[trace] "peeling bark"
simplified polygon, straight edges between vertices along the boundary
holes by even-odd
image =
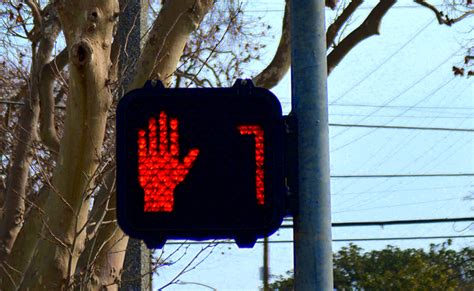
[[[89,190],[94,182],[94,173],[97,168],[104,137],[107,113],[111,102],[111,95],[108,86],[108,75],[110,64],[110,47],[119,9],[117,0],[98,1],[86,0],[56,2],[69,53],[69,69],[70,73],[66,117],[63,136],[56,166],[53,173],[53,187],[45,207],[47,219],[43,230],[45,239],[40,241],[32,261],[37,262],[30,265],[19,289],[50,290],[63,290],[69,288],[71,276],[74,272],[77,261],[83,249],[86,235],[84,229],[89,209]]]

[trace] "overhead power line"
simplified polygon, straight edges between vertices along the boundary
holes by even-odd
[[[425,240],[430,239],[428,240],[437,239],[444,239],[465,238],[473,238],[474,236],[474,235],[459,235],[455,236],[427,236],[419,237],[415,236],[407,237],[396,237],[374,238],[365,238],[343,239],[333,239],[333,242],[340,242],[359,241],[376,241],[397,240]]]
[[[423,240],[444,239],[467,238],[474,238],[474,235],[458,235],[456,236],[426,236],[420,237],[416,236],[404,237],[393,237],[371,238],[364,238],[342,239],[334,239],[331,241],[336,242],[349,242],[372,241],[385,241],[390,240],[388,241],[401,240]],[[293,243],[293,240],[275,240],[271,241],[270,239],[269,243]],[[263,239],[261,242],[260,240],[256,242],[259,243],[263,243]]]
[[[424,127],[402,126],[377,125],[354,124],[348,124],[330,123],[329,126],[334,127],[348,127],[367,128],[371,128],[394,129],[417,130],[422,130],[445,131],[451,131],[470,132],[474,132],[474,129],[464,128],[455,128],[433,127]],[[2,99],[0,99],[0,103],[6,104],[17,105],[24,105],[24,102],[17,101],[13,101]],[[57,105],[56,108],[63,109],[65,108],[65,106]]]
[[[331,178],[340,178],[338,179],[345,178],[403,178],[424,177],[469,177],[474,176],[474,173],[437,173],[435,174],[390,174],[368,175],[331,175]]]
[[[413,35],[398,49],[396,50],[389,56],[377,66],[372,70],[363,76],[359,81],[354,84],[338,97],[333,100],[330,104],[331,105],[332,105],[340,100],[344,97],[355,88],[368,79],[368,78],[382,67],[396,55],[402,50],[410,43],[434,21],[434,20],[431,19],[425,24]]]
[[[336,239],[332,239],[333,242],[349,242],[372,241],[386,241],[409,240],[422,240],[445,239],[472,238],[474,238],[474,235],[457,235],[453,236],[418,236],[396,237],[358,238]],[[234,241],[219,241],[215,242],[205,241],[194,241],[188,242],[171,241],[166,243],[166,245],[180,245],[185,244],[196,245],[221,244],[234,244]],[[271,244],[274,243],[294,243],[294,240],[270,240],[267,242]],[[263,240],[257,240],[256,244],[263,244]]]
[[[418,191],[439,190],[454,189],[458,188],[459,189],[472,187],[474,185],[470,184],[466,184],[464,185],[453,185],[445,186],[433,187],[411,188],[383,190],[375,191],[370,191],[348,192],[340,192],[332,193],[332,195],[336,196],[340,195],[343,196],[364,195],[370,194],[371,195],[376,194],[391,193],[412,192]]]
[[[400,220],[376,221],[349,222],[336,222],[332,223],[332,227],[353,227],[376,226],[399,225],[424,224],[442,223],[461,222],[474,222],[474,217],[461,217],[459,218],[449,218],[427,219]],[[286,224],[281,226],[281,228],[293,228],[293,224]]]
[[[335,104],[331,104],[331,106],[352,107],[359,107],[388,108],[407,109],[405,108],[416,109],[432,109],[453,110],[474,110],[474,107],[456,107],[450,106],[452,107],[432,106],[417,106],[415,107],[407,105],[381,105],[371,104],[349,103],[333,103]]]
[[[474,107],[468,106],[434,106],[400,105],[367,104],[361,103],[336,103],[334,104],[330,104],[329,107],[350,107],[373,108],[377,108],[391,110],[397,109],[401,110],[408,109],[411,111],[418,111],[426,113],[456,114],[457,115],[474,116]],[[290,98],[288,97],[280,97],[280,103],[285,106],[290,106],[292,102],[288,101],[284,101]],[[379,117],[382,115],[371,114],[371,117]],[[342,114],[336,113],[330,113],[330,115],[340,115]],[[390,116],[393,117],[406,117],[406,115],[400,116]],[[365,116],[370,114],[361,114],[361,116]]]
[[[474,222],[474,217],[461,217],[459,218],[449,218],[427,219],[403,220],[376,221],[358,222],[349,222],[333,223],[332,226],[335,227],[342,227],[365,226],[374,226],[399,225],[422,224],[442,223],[461,222]]]
[[[474,129],[466,128],[456,128],[434,127],[425,127],[403,126],[398,126],[380,125],[376,125],[354,124],[344,124],[330,123],[329,126],[336,127],[349,127],[368,128],[372,128],[393,129],[418,130],[422,130],[443,131],[451,131],[470,132],[474,132]]]
[[[413,202],[407,203],[393,204],[381,206],[369,207],[365,208],[361,208],[358,206],[352,206],[344,210],[336,211],[332,212],[335,214],[354,212],[364,212],[370,210],[378,210],[390,208],[409,207],[411,207],[417,205],[428,204],[442,202],[452,201],[456,200],[457,201],[461,201],[463,197],[452,197],[454,198],[440,199],[427,201]],[[360,206],[362,204],[360,203],[359,203]]]
[[[423,240],[444,239],[467,238],[474,238],[474,235],[459,235],[455,236],[426,236],[418,237],[420,236],[400,237],[393,237],[371,238],[363,238],[341,239],[332,239],[333,242],[349,242],[372,241],[385,241],[390,240],[388,241],[401,240]],[[293,240],[270,240],[269,243],[293,243]],[[259,243],[263,243],[263,239],[256,242]]]
[[[423,80],[439,69],[442,65],[446,63],[455,55],[461,50],[459,49],[447,58],[441,63],[417,80],[413,82],[407,87],[395,96],[392,97],[386,101],[385,101],[383,105],[387,105],[391,103],[409,91],[416,86]],[[418,101],[410,107],[415,107],[422,103],[437,92],[443,88],[455,79],[454,75],[451,79],[439,86],[434,90]],[[342,145],[331,150],[331,153],[344,148],[355,142],[356,142],[372,133],[378,129],[374,127],[374,129],[361,135],[350,141],[345,143]],[[358,122],[363,122],[374,114],[378,112],[384,108],[377,108],[370,113],[366,116],[359,120]],[[346,128],[331,137],[335,138],[348,131],[349,129]],[[408,108],[397,116],[401,116],[412,109]],[[396,117],[388,121],[385,125],[386,125],[395,119]]]
[[[466,113],[461,116],[458,112],[457,115],[452,115],[457,113],[454,113],[446,112],[451,114],[451,115],[443,116],[442,117],[439,113],[438,116],[428,115],[404,115],[400,117],[401,116],[391,115],[372,115],[372,117],[381,118],[399,118],[408,119],[406,118],[413,119],[430,119],[428,118],[435,119],[465,119],[474,118],[474,114],[466,114]],[[334,116],[355,117],[364,117],[367,115],[363,114],[343,113],[329,113],[329,116]]]

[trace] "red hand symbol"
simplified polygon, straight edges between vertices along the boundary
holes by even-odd
[[[161,111],[158,123],[159,137],[160,143],[158,147],[157,134],[157,125],[155,117],[150,118],[148,128],[148,149],[147,147],[146,132],[142,128],[138,133],[138,170],[140,186],[144,189],[144,212],[172,212],[174,204],[174,190],[178,184],[182,182],[187,175],[195,160],[199,153],[199,149],[191,149],[182,162],[179,161],[178,120],[174,118],[170,118],[169,129],[166,112]],[[170,131],[169,136],[168,140],[168,131]]]

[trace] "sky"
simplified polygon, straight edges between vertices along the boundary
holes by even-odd
[[[471,28],[466,20],[453,27],[439,26],[431,11],[406,1],[389,11],[381,25],[381,35],[369,38],[352,50],[328,78],[329,118],[330,124],[351,124],[461,129],[474,129],[474,81],[465,77],[453,77],[451,66],[461,64],[465,50],[459,50]],[[452,174],[474,174],[474,132],[442,130],[386,129],[330,126],[330,161],[331,175]],[[376,221],[467,217],[474,217],[474,202],[463,198],[474,192],[473,176],[369,178],[331,178],[332,222]],[[258,243],[253,249],[239,249],[233,244],[220,244],[214,247],[199,244],[183,245],[179,242],[172,242],[156,253],[163,257],[182,258],[172,266],[159,269],[153,285],[158,288],[170,281],[190,262],[190,270],[180,276],[180,283],[170,286],[165,290],[256,290],[263,285],[259,274],[262,263],[262,244]],[[335,251],[348,244],[350,239],[367,238],[474,235],[474,230],[469,223],[441,223],[376,227],[333,228],[333,239],[346,241],[335,241],[332,246]],[[280,32],[284,1],[266,1],[246,5],[245,14],[254,19],[258,17],[272,26],[269,36],[261,40],[269,44],[260,61],[252,64],[245,73],[250,77],[268,64],[274,53]],[[293,268],[292,228],[284,228],[270,237],[270,271],[272,275],[278,276]],[[430,243],[441,243],[445,239],[356,241],[364,250],[381,249],[388,244],[402,247],[427,248]],[[290,73],[272,92],[279,98],[285,113],[289,111],[291,104]],[[474,238],[455,238],[453,248],[473,246]],[[363,9],[352,19],[353,27],[362,21],[370,9]],[[326,10],[327,23],[334,17],[334,12]],[[371,7],[378,1],[366,1],[363,7]]]

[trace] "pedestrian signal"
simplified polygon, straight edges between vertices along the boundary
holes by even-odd
[[[119,224],[128,235],[145,241],[149,247],[160,247],[169,239],[235,239],[239,246],[252,246],[258,238],[270,235],[278,229],[285,214],[285,196],[283,144],[284,133],[281,107],[277,98],[268,90],[254,87],[249,80],[239,80],[232,88],[180,88],[166,89],[158,82],[155,86],[150,81],[142,88],[127,93],[118,104],[117,115],[117,212]]]

